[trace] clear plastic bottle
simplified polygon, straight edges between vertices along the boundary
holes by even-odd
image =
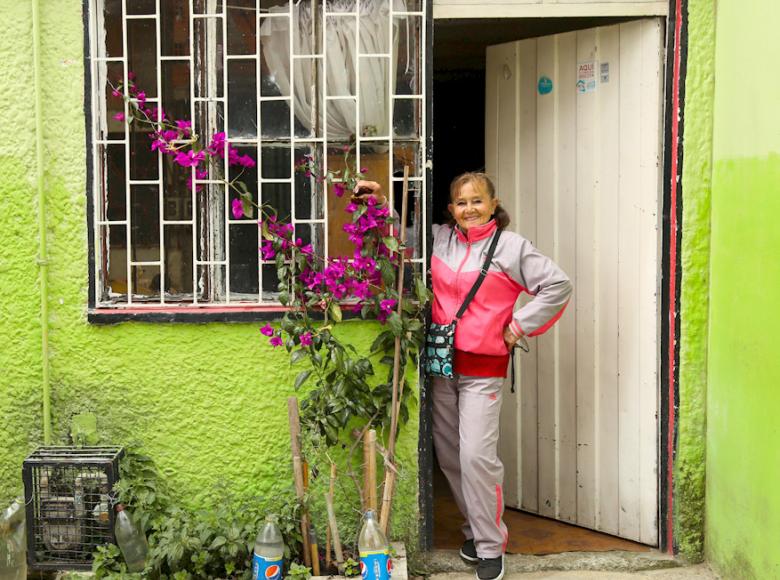
[[[24,505],[22,501],[18,500],[0,514],[0,580],[22,580],[27,578]]]
[[[115,535],[129,572],[141,572],[145,567],[145,563],[148,550],[148,543],[145,535],[122,504],[117,504],[116,509]]]
[[[256,538],[253,559],[253,580],[281,580],[285,547],[282,535],[276,523],[276,516],[266,516],[266,523]]]
[[[361,574],[363,580],[390,580],[392,573],[392,563],[389,553],[389,544],[376,519],[373,510],[368,510],[364,516],[364,522],[360,532],[358,540]]]

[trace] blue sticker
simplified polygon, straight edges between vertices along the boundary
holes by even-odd
[[[538,90],[539,94],[543,95],[551,93],[553,89],[553,82],[549,77],[545,76],[540,76],[538,83]]]

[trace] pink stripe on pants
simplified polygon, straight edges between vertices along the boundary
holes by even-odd
[[[457,505],[466,520],[462,530],[467,539],[474,539],[478,557],[491,558],[500,556],[504,552],[508,531],[502,519],[503,507],[501,488],[503,481],[503,466],[497,454],[499,431],[499,418],[502,398],[501,391],[504,379],[500,377],[473,377],[456,375],[453,379],[433,376],[433,426],[434,444],[438,461],[449,483]]]

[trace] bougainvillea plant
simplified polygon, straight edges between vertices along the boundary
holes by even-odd
[[[254,204],[249,188],[240,178],[245,170],[256,165],[251,155],[242,155],[228,143],[224,132],[213,134],[207,146],[193,130],[191,121],[171,118],[162,110],[148,104],[144,92],[136,85],[130,72],[126,88],[121,82],[112,88],[112,94],[126,102],[128,115],[117,113],[116,121],[142,124],[150,128],[151,150],[159,150],[176,164],[191,171],[197,180],[206,178],[210,164],[226,159],[229,165],[241,169],[225,184],[237,194],[230,207],[234,218],[252,217],[257,209],[262,236],[260,252],[264,261],[275,261],[279,282],[278,302],[288,307],[278,324],[264,324],[260,330],[273,347],[286,348],[292,364],[302,367],[294,381],[294,388],[307,387],[301,406],[301,422],[308,442],[322,440],[329,446],[337,444],[341,435],[354,418],[360,418],[361,425],[383,428],[390,424],[393,351],[396,337],[401,338],[401,378],[408,360],[415,363],[424,339],[424,310],[431,295],[420,275],[407,272],[407,295],[398,308],[397,276],[408,248],[390,231],[395,219],[389,208],[370,195],[354,195],[354,189],[366,172],[350,166],[351,145],[343,145],[344,168],[323,172],[316,156],[306,155],[296,162],[296,170],[322,186],[331,186],[335,195],[352,194],[345,210],[352,218],[343,227],[354,247],[352,256],[324,257],[296,236],[294,226],[271,207]],[[369,349],[360,351],[339,338],[335,329],[345,314],[376,320],[383,326]],[[408,419],[407,402],[414,392],[404,384],[400,406],[400,423]],[[375,373],[374,362],[377,358],[388,367],[386,379],[377,381],[370,378]],[[202,187],[190,177],[188,187]]]

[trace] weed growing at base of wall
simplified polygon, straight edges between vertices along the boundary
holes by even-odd
[[[143,574],[128,574],[118,547],[112,545],[99,547],[93,561],[93,572],[97,578],[125,579],[146,578],[157,580],[218,579],[249,580],[252,574],[252,556],[255,538],[269,512],[277,514],[279,527],[284,537],[286,549],[285,557],[289,562],[300,550],[300,505],[291,487],[289,493],[269,499],[257,498],[250,501],[234,498],[226,487],[216,490],[220,498],[211,509],[194,511],[183,508],[160,474],[153,460],[135,450],[129,450],[120,465],[121,480],[115,485],[116,502],[125,504],[148,537],[149,553]]]

